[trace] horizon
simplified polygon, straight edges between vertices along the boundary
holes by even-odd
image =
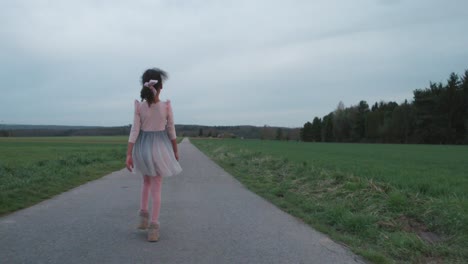
[[[322,116],[315,116],[309,119],[311,120],[306,120],[301,124],[297,126],[282,126],[265,124],[261,125],[249,124],[238,124],[226,125],[220,124],[222,125],[216,124],[212,125],[202,124],[197,124],[177,123],[174,125],[202,126],[206,126],[210,127],[217,126],[247,126],[262,127],[266,126],[271,127],[287,128],[291,129],[298,128],[302,128],[304,124],[308,122],[312,122],[315,117],[322,118],[326,115],[336,110],[336,106],[343,101],[339,101],[336,105],[334,109],[330,110],[329,112]],[[6,123],[2,120],[0,120],[0,125],[15,125],[22,126],[20,125],[29,126],[27,125],[34,126],[69,126],[92,127],[119,127],[131,125],[131,123],[124,125],[95,125],[65,124],[44,124],[22,123],[24,124],[18,123]],[[377,103],[384,102],[388,103],[389,102],[395,102],[399,105],[406,101],[411,104],[414,101],[412,97],[411,99],[404,99],[400,102],[389,100],[379,100],[372,103],[366,101],[370,107]],[[348,105],[345,104],[345,108],[357,105],[359,101],[355,103]],[[420,89],[426,89],[424,88],[417,88]]]
[[[131,124],[124,125],[110,126],[105,126],[83,125],[63,125],[35,124],[8,124],[4,123],[6,124],[0,124],[0,128],[2,126],[49,126],[54,127],[52,126],[67,127],[88,127],[101,128],[122,127],[131,126]],[[237,127],[235,126],[244,127],[258,127],[260,128],[266,126],[264,125],[233,125],[211,125],[189,124],[176,124],[178,123],[174,124],[177,126],[190,126],[211,127]],[[273,126],[265,125],[268,127],[280,128],[295,129],[303,127],[291,127]]]

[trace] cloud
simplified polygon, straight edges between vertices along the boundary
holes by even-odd
[[[362,98],[372,104],[376,99],[401,101],[412,98],[412,90],[426,86],[430,80],[442,82],[451,71],[460,72],[466,69],[468,37],[462,33],[468,21],[468,2],[459,0],[435,1],[358,0],[354,1],[143,1],[23,1],[4,2],[0,11],[0,87],[2,94],[0,101],[0,119],[7,123],[99,125],[119,125],[131,123],[133,100],[139,98],[139,77],[146,68],[157,66],[167,70],[170,75],[162,96],[172,99],[178,123],[192,124],[231,125],[239,124],[300,126],[315,116],[322,116],[333,110],[341,99],[347,105],[355,104]]]

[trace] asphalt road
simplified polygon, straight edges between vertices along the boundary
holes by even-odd
[[[83,185],[31,207],[0,218],[0,263],[190,263],[362,263],[361,259],[345,248],[251,192],[193,146],[187,139],[179,145],[183,173],[174,177],[163,179],[160,242],[152,243],[146,241],[146,231],[137,230],[141,179],[123,169]]]

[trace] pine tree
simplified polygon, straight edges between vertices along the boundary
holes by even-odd
[[[276,139],[278,140],[282,140],[283,136],[283,133],[281,128],[278,128],[276,132]]]
[[[467,144],[468,144],[468,70],[465,70],[465,72],[462,78],[461,85],[460,85],[464,95],[463,97],[464,101],[463,99],[464,111],[463,115],[464,117],[464,143]]]
[[[322,134],[321,132],[323,142],[332,142],[334,141],[333,134],[333,113],[329,113],[329,114],[323,117],[322,122]]]
[[[442,99],[444,100],[443,107],[447,115],[446,118],[446,124],[445,143],[450,143],[452,144],[457,142],[457,132],[459,125],[463,118],[463,101],[462,92],[460,88],[461,83],[458,75],[452,72],[447,82],[447,84],[444,95],[445,95]],[[460,124],[464,127],[463,123]]]
[[[313,140],[313,141],[318,142],[322,141],[321,140],[321,134],[322,124],[320,118],[316,117],[313,120],[311,128],[311,132]]]
[[[368,138],[367,137],[367,116],[370,111],[369,106],[366,101],[362,100],[358,105],[358,116],[357,125],[356,125],[360,140]]]
[[[300,131],[300,136],[302,141],[309,142],[313,141],[312,126],[313,125],[309,122],[306,122],[303,127]]]

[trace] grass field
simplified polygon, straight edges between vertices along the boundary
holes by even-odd
[[[84,183],[101,177],[113,171],[123,169],[128,137],[47,137],[25,138],[0,138],[0,215],[27,207]]]
[[[193,143],[249,188],[291,214],[349,246],[353,251],[376,263],[462,263],[468,261],[468,146],[399,145],[367,144],[332,144],[247,140],[200,140],[192,139]]]

